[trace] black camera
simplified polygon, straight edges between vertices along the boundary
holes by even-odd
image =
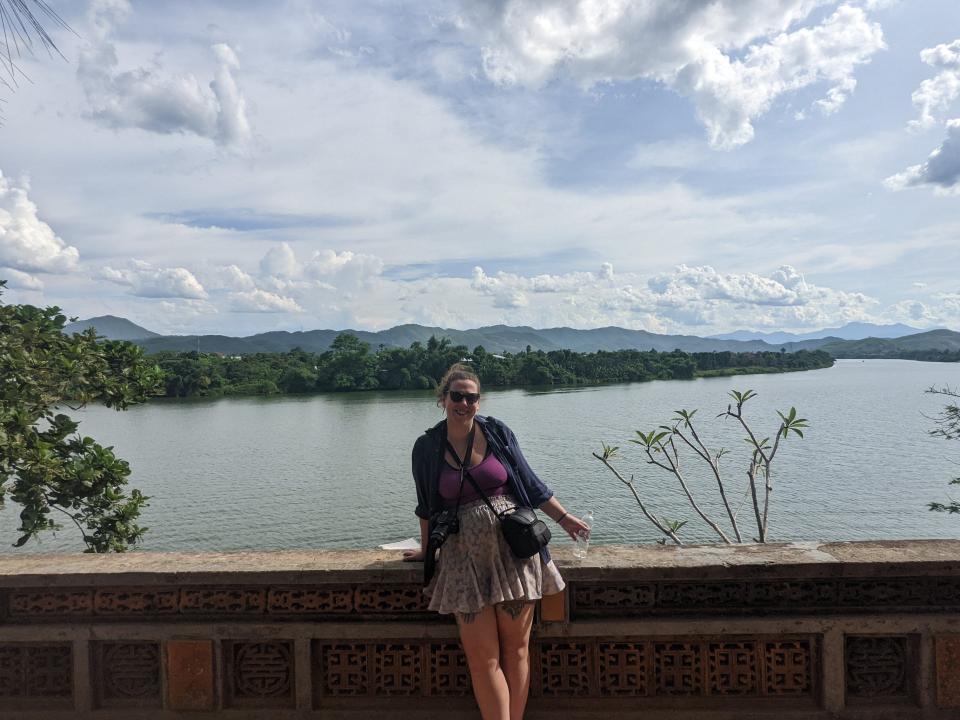
[[[438,548],[443,545],[449,535],[459,533],[459,519],[456,509],[445,509],[436,515],[429,537],[429,542],[433,547]]]

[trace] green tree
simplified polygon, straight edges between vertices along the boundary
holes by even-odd
[[[929,432],[933,437],[938,437],[948,440],[960,440],[960,405],[957,401],[960,397],[960,391],[947,387],[942,388],[930,388],[927,392],[932,394],[941,395],[950,399],[939,415],[934,416],[935,428]],[[960,502],[951,498],[948,503],[931,502],[928,506],[931,511],[960,514]],[[949,481],[949,485],[960,485],[960,476]]]
[[[376,374],[376,357],[370,353],[369,344],[363,342],[353,334],[345,332],[338,335],[331,344],[331,351],[324,354],[325,364],[320,371],[318,385],[333,390],[365,390],[377,388],[379,383]]]
[[[147,499],[137,489],[124,493],[130,470],[128,463],[114,455],[113,450],[77,433],[78,423],[59,410],[64,406],[75,410],[90,402],[100,402],[119,411],[159,391],[163,374],[158,367],[147,363],[140,348],[126,342],[98,342],[94,329],[70,336],[62,334],[66,319],[57,307],[39,308],[27,305],[0,305],[0,508],[9,500],[21,505],[18,548],[44,531],[60,529],[55,517],[65,515],[80,529],[87,552],[124,551],[141,539],[144,529],[135,522]],[[6,283],[0,280],[0,293]]]

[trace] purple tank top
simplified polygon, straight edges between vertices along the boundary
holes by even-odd
[[[489,498],[507,493],[507,472],[496,456],[491,453],[479,463],[470,469],[471,476]],[[455,469],[445,462],[441,470],[439,481],[439,493],[446,507],[454,507],[456,504],[460,480],[460,471]],[[476,492],[468,479],[464,478],[463,488],[461,496],[461,505],[481,498]]]

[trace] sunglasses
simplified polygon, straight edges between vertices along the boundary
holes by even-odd
[[[468,405],[474,405],[480,400],[480,393],[464,393],[450,390],[448,394],[452,402],[457,403],[465,400]]]

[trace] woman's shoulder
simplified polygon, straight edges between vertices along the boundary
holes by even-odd
[[[420,449],[440,443],[445,434],[445,420],[442,420],[432,427],[427,429],[416,438],[414,445],[414,450]]]
[[[477,416],[477,420],[489,431],[494,432],[505,444],[509,439],[512,434],[513,434],[509,427],[503,421],[492,416]]]

